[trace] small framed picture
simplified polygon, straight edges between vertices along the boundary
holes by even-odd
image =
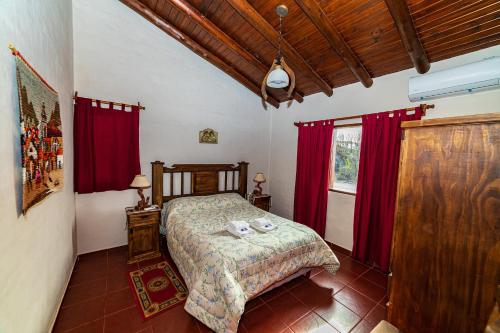
[[[205,129],[200,131],[199,134],[199,143],[216,144],[218,144],[218,132],[212,129],[208,128]]]

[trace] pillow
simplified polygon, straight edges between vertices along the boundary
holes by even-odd
[[[190,211],[198,209],[222,209],[237,205],[245,204],[249,203],[242,197],[236,193],[223,193],[225,194],[220,194],[205,196],[201,196],[183,197],[172,200],[167,203],[167,214],[169,214],[175,210],[177,212]]]

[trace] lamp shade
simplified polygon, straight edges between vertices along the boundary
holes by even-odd
[[[151,186],[150,182],[148,180],[145,176],[146,175],[136,175],[133,181],[130,185],[131,188],[147,188]]]
[[[283,88],[288,86],[289,84],[289,78],[288,74],[284,71],[280,65],[278,65],[269,75],[266,82],[267,86],[274,88]]]
[[[266,182],[266,179],[263,173],[262,172],[258,172],[254,178],[253,180],[256,182],[263,183],[261,182]]]

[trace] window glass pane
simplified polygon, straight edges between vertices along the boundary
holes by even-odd
[[[358,173],[361,133],[361,126],[354,127],[347,127],[339,128],[334,130],[334,145],[333,154],[334,158],[332,162],[334,164],[333,168],[334,172],[331,186],[335,190],[344,191],[354,193],[356,192],[357,178]]]

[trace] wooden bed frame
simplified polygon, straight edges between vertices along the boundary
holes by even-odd
[[[153,169],[152,188],[153,203],[162,209],[164,203],[175,198],[186,197],[197,195],[209,195],[223,193],[238,193],[245,199],[247,192],[248,162],[238,162],[237,166],[230,164],[173,164],[172,167],[166,167],[164,162],[156,161],[151,163]],[[300,270],[286,277],[282,280],[274,283],[250,299],[255,298],[272,290],[304,274],[308,279],[313,267],[308,267]],[[163,174],[170,174],[170,187],[167,196],[163,191]],[[188,194],[184,192],[184,174],[191,174],[191,188]],[[176,177],[173,177],[175,173],[180,174],[180,193],[176,194],[174,193]],[[224,174],[224,187],[220,190],[219,181],[222,171]],[[236,172],[238,172],[238,188],[235,188]],[[231,179],[231,187],[228,186],[228,172]]]
[[[237,166],[230,164],[174,164],[170,167],[163,166],[166,163],[159,161],[151,162],[152,166],[152,203],[158,205],[161,209],[164,202],[180,197],[210,195],[224,193],[238,193],[245,199],[247,191],[248,163],[243,161],[237,163]],[[169,174],[170,180],[168,195],[164,194],[164,174]],[[191,183],[190,190],[186,193],[184,188],[185,174],[189,174]],[[180,193],[174,194],[177,177],[173,176],[180,173]],[[224,185],[221,190],[219,182],[222,173],[224,173]],[[231,174],[232,184],[228,184],[228,173]],[[238,177],[238,187],[236,187],[235,180]]]
[[[162,208],[164,202],[177,198],[182,197],[208,195],[223,193],[238,193],[245,199],[247,192],[248,163],[243,161],[237,163],[237,167],[232,164],[173,164],[172,167],[165,167],[163,162],[159,161],[151,162],[152,166],[152,202]],[[282,280],[276,282],[252,298],[253,299],[278,287],[304,274],[309,279],[312,267],[308,268],[304,268]],[[185,173],[190,174],[191,184],[189,193],[184,193],[184,185]],[[164,174],[169,174],[170,180],[168,195],[164,194]],[[180,194],[174,194],[176,176],[174,177],[176,173],[180,174]],[[221,190],[219,185],[220,173],[224,172],[224,188]],[[228,185],[228,173],[232,173],[232,183],[230,187]],[[235,180],[238,171],[238,188],[235,188]]]

